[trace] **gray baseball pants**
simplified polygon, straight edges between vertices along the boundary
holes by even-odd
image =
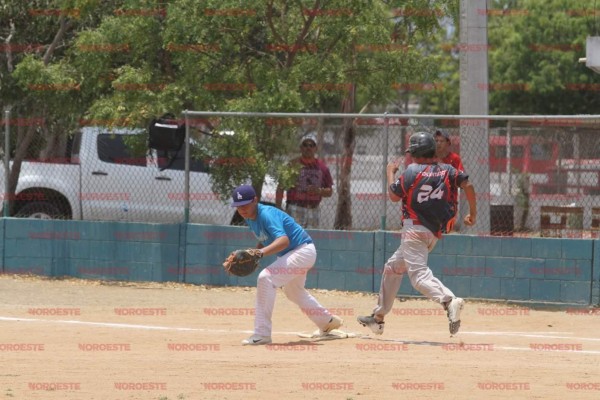
[[[400,288],[403,276],[407,273],[413,287],[428,298],[438,303],[443,304],[455,297],[452,291],[445,286],[441,281],[434,276],[427,264],[428,254],[434,247],[438,240],[430,230],[421,225],[414,225],[412,220],[405,219],[401,233],[401,244],[397,251],[390,257],[384,266],[377,305],[374,309],[373,313],[381,318],[391,311],[394,301]]]

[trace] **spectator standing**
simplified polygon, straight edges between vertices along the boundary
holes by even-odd
[[[322,198],[332,196],[333,192],[332,188],[333,182],[329,169],[325,163],[316,157],[317,149],[317,137],[313,134],[307,134],[302,138],[300,146],[301,156],[291,161],[291,164],[299,169],[298,177],[293,187],[286,190],[286,212],[304,228],[318,228],[320,217],[320,205]],[[278,187],[276,193],[276,204],[281,209],[284,191],[284,188]]]
[[[465,172],[460,155],[454,152],[450,151],[451,141],[449,134],[445,131],[440,130],[436,130],[435,134],[436,148],[436,155],[441,163],[448,164],[452,166],[457,170]]]
[[[460,155],[454,152],[450,151],[451,141],[448,131],[436,130],[435,134],[436,148],[436,156],[441,163],[449,164],[459,171],[465,172]],[[456,190],[449,196],[453,206],[453,217],[449,220],[447,225],[442,230],[442,232],[449,233],[453,230],[456,220],[456,215],[458,211],[458,190]]]

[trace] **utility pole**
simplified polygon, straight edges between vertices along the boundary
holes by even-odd
[[[487,23],[488,9],[486,0],[460,0],[460,42],[459,46],[460,58],[460,115],[488,115],[489,110],[488,101],[488,95],[490,87],[488,80],[488,54]],[[489,156],[489,123],[487,119],[471,120],[460,120],[460,155],[470,180],[478,194],[477,199],[478,208],[476,225],[472,227],[463,226],[464,233],[489,235],[490,231],[490,179]],[[467,201],[461,201],[460,210],[461,217],[468,213],[468,205]]]

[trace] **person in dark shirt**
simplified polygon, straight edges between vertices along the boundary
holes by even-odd
[[[384,318],[391,310],[404,274],[408,274],[412,286],[428,298],[441,304],[447,312],[450,334],[455,335],[460,327],[460,314],[464,305],[464,300],[458,297],[439,280],[433,274],[427,264],[428,254],[434,247],[441,235],[443,227],[452,216],[451,191],[458,187],[464,190],[470,207],[470,213],[463,218],[466,225],[474,225],[476,221],[476,197],[474,189],[466,174],[447,164],[438,164],[435,153],[436,145],[433,136],[425,132],[418,132],[410,137],[408,150],[414,160],[396,181],[395,177],[401,161],[396,160],[387,165],[388,195],[392,202],[402,201],[402,219],[401,244],[397,251],[389,258],[384,267],[377,305],[371,315],[357,317],[358,322],[362,325],[368,327],[376,334],[382,334],[384,329]]]
[[[297,166],[299,169],[298,179],[293,187],[287,189],[286,202],[286,212],[296,220],[298,224],[305,228],[319,228],[320,212],[319,208],[322,198],[332,196],[333,179],[329,170],[326,164],[315,156],[317,151],[317,140],[314,134],[307,134],[302,138],[300,147],[301,153],[301,157],[292,160],[291,164]],[[278,187],[276,194],[276,202],[277,207],[281,208],[282,204],[284,188]]]

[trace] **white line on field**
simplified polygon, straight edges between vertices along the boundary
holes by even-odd
[[[12,317],[4,317],[0,316],[0,321],[29,322],[79,325],[126,329],[158,330],[163,331],[192,331],[208,333],[232,333],[236,334],[241,333],[251,333],[253,331],[241,330],[208,329],[200,328],[176,327],[149,325],[133,324],[98,322],[71,320],[54,320],[30,318]],[[462,335],[514,336],[531,337],[543,338],[600,341],[600,338],[584,338],[565,336],[547,335],[543,335],[538,332],[467,332],[461,332]],[[600,354],[600,351],[590,350],[579,350],[575,351],[563,350],[553,350],[550,352],[560,352],[590,354]],[[526,347],[520,347],[500,346],[494,345],[495,349],[523,351],[534,351]],[[275,332],[273,334],[298,336],[298,332]],[[553,334],[559,333],[566,334],[571,334],[571,332],[553,332]],[[398,339],[390,341],[404,342]],[[370,339],[370,337],[364,337],[364,339]]]
[[[556,334],[573,334],[569,332],[552,332],[547,334],[536,332],[484,332],[468,332],[461,331],[460,333],[464,335],[475,335],[498,336],[508,336],[527,337],[538,338],[561,339],[572,339],[590,341],[600,341],[600,338],[587,338],[567,336],[559,336]]]
[[[95,322],[71,320],[51,320],[30,318],[12,317],[0,317],[0,321],[38,322],[65,324],[85,325],[92,326],[98,326],[116,328],[122,328],[137,329],[150,330],[195,331],[213,333],[222,333],[233,332],[230,330],[206,329],[200,328],[172,327],[151,325],[129,324],[117,323]],[[239,332],[252,332],[250,331],[236,331]]]
[[[533,351],[543,353],[566,353],[589,354],[599,354],[600,356],[600,351],[596,350],[535,350],[530,348],[524,347],[518,347],[498,346],[494,345],[494,349],[510,350],[523,351]]]

